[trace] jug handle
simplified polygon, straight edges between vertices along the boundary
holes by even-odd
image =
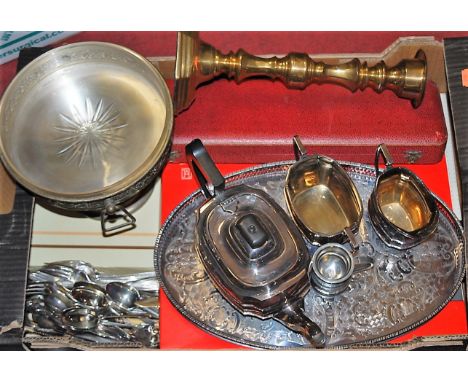
[[[387,170],[393,167],[393,160],[387,146],[383,143],[378,146],[378,147],[376,151],[374,165],[375,163],[375,168],[376,178],[379,174],[379,162],[380,156],[382,156]]]
[[[185,149],[186,153],[187,161],[192,171],[195,175],[201,188],[203,193],[207,199],[214,197],[219,192],[224,191],[225,179],[216,166],[200,139],[195,139],[187,145]]]
[[[344,232],[348,238],[353,252],[357,251],[359,248],[359,244],[356,237],[350,227],[346,227],[344,230]]]
[[[371,257],[364,258],[359,256],[359,248],[360,246],[356,237],[350,228],[348,226],[343,230],[349,239],[352,249],[353,259],[359,258],[364,259],[358,263],[354,263],[354,269],[353,273],[357,273],[365,271],[373,268],[373,261]]]
[[[295,135],[293,138],[293,145],[294,149],[295,157],[297,161],[301,159],[307,155],[307,151],[304,146],[298,135]]]
[[[310,343],[312,345],[317,348],[323,348],[325,345],[326,339],[324,334],[318,325],[305,315],[303,308],[303,301],[299,301],[292,304],[286,303],[281,311],[273,316],[288,328],[304,336]]]

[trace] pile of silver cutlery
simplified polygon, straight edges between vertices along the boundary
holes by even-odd
[[[148,348],[157,348],[159,344],[159,285],[153,272],[144,272],[121,275],[101,273],[90,264],[80,260],[72,260],[46,264],[38,270],[29,273],[26,295],[25,330],[37,334],[51,336],[71,335],[75,338],[97,344],[132,342]]]

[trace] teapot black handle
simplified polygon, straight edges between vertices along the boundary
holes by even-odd
[[[192,171],[195,175],[206,198],[212,198],[219,192],[223,192],[225,185],[225,179],[216,166],[200,139],[195,139],[187,145],[185,149],[186,153],[187,161]]]

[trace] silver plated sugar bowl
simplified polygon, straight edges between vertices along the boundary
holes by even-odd
[[[389,246],[400,250],[414,247],[428,238],[437,228],[439,213],[435,199],[422,180],[411,171],[402,167],[393,167],[393,162],[389,150],[385,144],[380,144],[376,151],[375,160],[376,182],[368,204],[369,215],[375,230],[381,239]],[[378,166],[381,155],[383,157],[386,167],[385,171],[381,172]]]

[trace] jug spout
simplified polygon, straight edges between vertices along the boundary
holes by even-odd
[[[275,315],[275,319],[279,321],[288,328],[304,336],[310,343],[312,345],[317,348],[321,348],[325,347],[326,337],[318,325],[305,315],[303,308],[303,301],[299,301],[291,304],[287,302],[281,311]]]

